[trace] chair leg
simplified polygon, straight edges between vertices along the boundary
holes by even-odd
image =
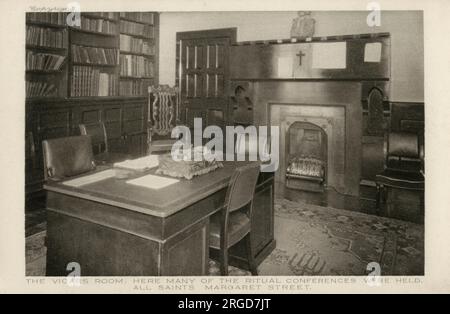
[[[221,276],[228,276],[228,248],[222,248],[220,251],[220,266]]]
[[[258,276],[258,272],[255,260],[254,261],[254,257],[251,240],[251,235],[249,232],[245,238],[247,255],[248,263],[250,271],[253,277],[254,276]]]

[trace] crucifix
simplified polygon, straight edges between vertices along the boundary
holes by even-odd
[[[302,64],[302,57],[306,56],[306,54],[305,54],[300,50],[298,54],[295,55],[299,57],[299,66],[303,65]]]

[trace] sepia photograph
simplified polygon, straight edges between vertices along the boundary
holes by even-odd
[[[89,5],[84,1],[58,1],[51,5],[35,1],[24,7],[17,32],[22,43],[18,57],[21,96],[15,103],[22,124],[15,135],[21,153],[14,158],[23,167],[18,195],[23,208],[15,210],[22,225],[17,226],[20,243],[14,247],[24,264],[18,271],[22,284],[34,288],[51,280],[70,289],[89,285],[96,278],[110,278],[96,283],[115,284],[117,289],[160,292],[166,290],[223,292],[250,289],[256,284],[272,293],[311,291],[310,283],[339,291],[333,284],[348,283],[351,290],[361,284],[381,290],[383,285],[399,285],[399,289],[422,289],[432,265],[436,265],[434,250],[447,250],[437,235],[440,219],[437,199],[429,196],[444,189],[434,182],[425,188],[426,167],[433,172],[438,164],[425,153],[429,137],[435,139],[437,120],[431,120],[429,98],[434,88],[427,82],[426,11],[414,5],[409,8],[387,9],[379,2],[361,1],[361,6],[322,10],[302,4],[273,7],[250,6],[245,10],[208,3],[203,8],[172,6],[150,1],[128,6],[122,1]],[[444,277],[441,286],[449,291],[450,278]],[[254,309],[270,305],[252,301]],[[178,306],[189,308],[188,298]]]
[[[366,11],[300,11],[288,12],[81,12],[79,19],[66,13],[26,12],[26,213],[26,241],[27,275],[67,276],[70,262],[86,276],[140,276],[251,275],[290,276],[331,275],[364,276],[377,269],[381,275],[424,275],[424,262],[424,93],[423,13],[419,11],[380,11],[384,24],[375,28],[378,16],[370,17]],[[250,150],[260,151],[262,141],[278,164],[273,171],[261,171],[259,155],[251,161]],[[201,158],[173,158],[173,145],[184,137],[195,144],[179,147],[184,157],[199,152]],[[253,140],[252,128],[277,127],[278,138],[272,136]],[[208,146],[219,133],[204,134],[211,125],[227,132],[219,136],[223,143]],[[269,24],[280,37],[267,40],[258,40]],[[174,128],[187,126],[191,139],[184,135],[172,138]],[[205,148],[210,148],[214,160],[201,157]],[[235,143],[230,152],[225,144],[231,138]],[[242,153],[244,161],[231,155]]]

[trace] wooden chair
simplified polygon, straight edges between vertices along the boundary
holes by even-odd
[[[97,164],[111,164],[125,160],[130,157],[126,154],[111,152],[109,148],[108,142],[108,138],[106,128],[103,122],[99,122],[92,124],[80,124],[79,127],[81,135],[86,135],[91,137],[91,139],[94,151],[94,157]]]
[[[90,136],[76,136],[74,137],[70,137],[46,140],[42,141],[44,162],[44,176],[46,181],[49,180],[59,181],[69,177],[75,176],[95,170],[96,165],[95,165]]]
[[[220,263],[221,275],[228,276],[228,250],[234,245],[244,239],[246,244],[248,263],[252,275],[257,275],[257,267],[254,258],[254,254],[252,250],[251,235],[251,228],[253,201],[256,186],[260,170],[260,163],[256,162],[236,169],[230,181],[226,195],[225,202],[223,209],[211,217],[210,224],[210,247],[214,249],[220,250]]]
[[[179,116],[179,91],[177,87],[172,88],[166,85],[163,85],[149,88],[148,117],[148,154],[156,152],[170,152],[176,140],[171,138],[171,132],[178,122]]]
[[[415,133],[397,132],[386,133],[384,146],[385,158],[385,164],[383,173],[376,175],[375,181],[377,189],[376,206],[378,211],[380,212],[381,203],[386,201],[386,188],[393,188],[409,190],[424,191],[424,147],[419,135]],[[389,209],[387,215],[390,216]]]

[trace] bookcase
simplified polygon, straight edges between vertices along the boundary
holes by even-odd
[[[145,154],[147,138],[147,105],[148,85],[158,85],[158,69],[159,15],[155,12],[81,12],[81,26],[68,26],[66,13],[26,13],[26,14],[26,118],[27,152],[26,187],[27,195],[42,191],[43,176],[42,141],[47,139],[75,135],[79,134],[78,124],[104,122],[107,129],[109,146],[116,151],[137,157]]]
[[[27,83],[27,99],[52,98],[108,97],[142,97],[147,95],[148,86],[158,84],[158,52],[159,14],[152,12],[87,12],[81,14],[81,26],[68,26],[66,19],[66,13],[27,13],[26,55]]]
[[[130,96],[141,95],[147,93],[148,87],[157,81],[157,60],[158,42],[157,38],[158,28],[158,15],[144,12],[120,12],[120,82],[119,93],[123,96]]]
[[[67,60],[68,52],[68,31],[65,22],[65,13],[27,13],[26,38],[26,94],[27,98],[64,98],[67,94],[67,74],[68,64]]]

